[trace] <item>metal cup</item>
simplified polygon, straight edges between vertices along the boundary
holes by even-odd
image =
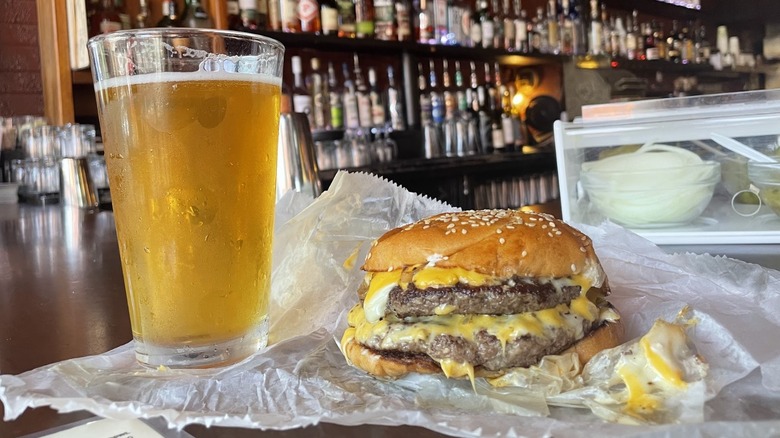
[[[97,191],[91,178],[87,159],[83,157],[76,158],[72,157],[65,157],[60,160],[60,204],[67,206],[75,206],[81,208],[90,209],[98,207]]]
[[[301,113],[288,113],[280,115],[279,128],[276,197],[277,201],[289,190],[311,194],[315,197],[321,193],[322,189],[318,176],[318,171],[313,142],[307,116]]]

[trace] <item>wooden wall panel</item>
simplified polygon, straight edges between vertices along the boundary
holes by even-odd
[[[0,116],[27,115],[44,115],[44,108],[40,60],[36,0],[0,0]]]

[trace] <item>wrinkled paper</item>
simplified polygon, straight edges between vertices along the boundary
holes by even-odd
[[[648,241],[608,221],[598,227],[574,224],[592,238],[613,292],[610,299],[626,322],[628,340],[645,334],[659,317],[672,322],[680,310],[689,305],[696,323],[687,332],[697,350],[709,362],[704,405],[687,417],[689,423],[637,427],[604,422],[589,410],[547,405],[545,388],[495,388],[478,379],[476,389],[466,380],[447,380],[442,377],[412,375],[394,382],[375,379],[346,365],[336,343],[346,325],[346,312],[357,300],[356,289],[363,275],[359,268],[371,242],[389,229],[454,208],[409,192],[372,175],[339,172],[328,191],[313,201],[289,193],[277,203],[271,317],[271,345],[243,362],[222,369],[201,371],[149,370],[136,363],[131,343],[103,354],[63,361],[17,375],[0,375],[0,398],[5,406],[5,420],[13,420],[30,407],[49,406],[61,412],[87,410],[104,417],[118,419],[163,417],[172,428],[198,424],[281,430],[327,422],[344,425],[415,425],[453,436],[613,436],[642,433],[648,436],[726,435],[731,436],[767,436],[780,434],[780,316],[780,272],[728,258],[691,254],[670,255]],[[563,391],[558,404],[570,405]]]

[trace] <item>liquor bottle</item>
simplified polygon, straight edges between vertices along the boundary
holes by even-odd
[[[92,36],[114,32],[122,29],[122,19],[114,3],[114,0],[101,0],[96,6],[94,12],[90,18],[89,36]]]
[[[148,0],[139,0],[139,6],[138,12],[136,16],[136,25],[135,23],[136,28],[147,28],[149,24],[149,19],[150,11],[149,7]]]
[[[429,60],[429,78],[431,109],[431,118],[433,123],[438,126],[443,123],[445,116],[445,103],[441,95],[438,90],[438,83],[433,60]]]
[[[604,54],[608,55],[612,55],[612,31],[614,27],[614,22],[611,23],[609,13],[606,7],[606,3],[600,3],[601,12],[602,34],[602,49]]]
[[[427,86],[428,82],[425,76],[423,68],[421,63],[418,63],[418,84],[419,92],[420,114],[420,119],[421,127],[432,123],[432,114],[431,97],[428,91]]]
[[[336,0],[339,8],[339,27],[338,36],[346,38],[354,38],[356,35],[355,3],[351,0]]]
[[[202,3],[201,0],[185,0],[185,8],[182,16],[181,25],[184,27],[209,29],[213,28],[213,23]]]
[[[532,33],[530,34],[531,40],[531,51],[535,53],[548,53],[549,47],[548,28],[546,24],[544,9],[541,7],[537,7],[536,11],[536,15],[532,21],[533,29]]]
[[[627,17],[626,49],[626,58],[630,60],[636,60],[640,58],[637,56],[638,50],[638,37],[635,32],[632,17]]]
[[[571,9],[571,18],[574,29],[573,31],[575,40],[574,45],[574,55],[583,55],[588,53],[588,45],[589,41],[588,30],[586,23],[586,21],[583,16],[580,0],[574,0]]]
[[[614,23],[611,33],[611,37],[612,57],[626,57],[626,39],[627,33],[621,17],[613,17]]]
[[[653,25],[648,22],[644,22],[642,28],[643,26],[643,36],[645,51],[645,60],[659,60],[659,53],[655,43],[655,39],[653,33]]]
[[[635,59],[640,60],[645,60],[645,46],[644,48],[645,41],[643,35],[642,29],[640,23],[638,14],[638,10],[634,9],[631,16],[632,20],[632,31],[636,36],[636,55]]]
[[[574,18],[569,0],[562,0],[562,12],[560,16],[560,21],[559,25],[560,31],[560,53],[568,55],[574,54],[576,45],[577,45],[574,24]]]
[[[666,37],[666,41],[667,53],[666,59],[677,63],[681,62],[681,51],[682,41],[679,37],[679,24],[678,20],[672,20],[672,27],[669,33]]]
[[[374,0],[375,12],[375,35],[377,39],[390,41],[397,40],[397,35],[395,11],[395,4],[393,0]]]
[[[337,35],[339,26],[339,8],[336,0],[320,0],[320,11],[321,31],[323,35]]]
[[[389,116],[389,122],[391,130],[405,130],[406,126],[403,109],[402,96],[395,82],[394,70],[392,65],[389,65],[387,69],[388,84],[387,93],[387,112]]]
[[[511,5],[511,0],[502,0],[503,31],[503,40],[502,47],[507,50],[514,51],[515,47],[516,31],[514,22],[515,18],[512,14]]]
[[[477,3],[477,6],[472,17],[471,16],[469,31],[468,33],[469,37],[469,43],[470,47],[482,47],[482,26],[480,16],[480,12],[481,12],[479,3]]]
[[[503,46],[504,40],[504,16],[500,0],[491,0],[491,9],[493,12],[493,47],[503,49],[507,48]]]
[[[590,0],[590,15],[591,21],[590,25],[589,46],[589,54],[594,55],[599,55],[603,53],[603,47],[602,43],[603,39],[603,27],[599,17],[598,0]]]
[[[464,89],[463,74],[461,70],[459,61],[455,62],[455,90],[457,106],[455,121],[455,155],[460,156],[473,155],[478,149],[477,144],[468,142],[477,138],[479,136],[469,135],[470,123],[472,119],[469,109],[469,105],[470,89]],[[474,129],[477,129],[475,122]]]
[[[238,4],[239,10],[239,20],[237,24],[236,30],[247,31],[251,32],[252,31],[261,30],[260,19],[258,9],[258,0],[239,0]]]
[[[347,64],[345,62],[342,67],[344,82],[343,102],[344,112],[344,119],[346,130],[354,130],[360,128],[360,121],[356,87],[354,81],[351,79]]]
[[[175,1],[171,0],[163,0],[162,5],[162,15],[161,19],[157,22],[157,27],[177,27],[179,24],[179,17],[176,10],[176,5]]]
[[[425,44],[432,44],[436,43],[434,29],[433,4],[431,0],[420,0],[418,13],[417,28],[418,42]]]
[[[711,47],[709,42],[706,37],[706,30],[704,25],[700,25],[696,33],[695,38],[696,57],[695,62],[698,63],[704,63],[708,62],[711,54]]]
[[[513,6],[515,18],[514,20],[515,32],[515,38],[514,47],[516,52],[526,53],[529,51],[528,40],[528,34],[526,12],[522,9],[520,0],[513,0]]]
[[[466,89],[464,88],[463,75],[461,68],[460,62],[456,60],[455,65],[455,93],[456,109],[456,113],[459,114],[467,110],[468,102],[466,96]]]
[[[307,33],[320,33],[321,31],[320,7],[317,0],[298,0],[297,10],[298,20],[300,23],[300,31]]]
[[[330,127],[335,130],[342,129],[344,128],[344,117],[343,94],[344,90],[339,85],[332,62],[328,62],[328,104],[330,111]]]
[[[457,148],[457,156],[472,155],[483,152],[478,112],[479,105],[476,92],[471,87],[466,90],[466,99],[468,102],[467,110],[461,113],[462,122],[463,126],[459,125],[459,135],[463,136],[462,147],[460,144]]]
[[[666,42],[664,31],[664,23],[656,23],[653,27],[653,37],[658,53],[658,58],[663,60],[668,59],[668,46]]]
[[[500,67],[497,62],[494,67],[495,75],[495,82],[498,93],[498,106],[496,110],[496,119],[498,123],[494,127],[493,133],[494,137],[501,134],[500,146],[496,146],[499,140],[494,139],[494,148],[501,152],[509,152],[513,150],[515,141],[514,135],[511,97],[508,85],[503,82],[501,76]]]
[[[294,33],[301,33],[301,23],[298,11],[298,0],[280,0],[281,29],[283,32]]]
[[[384,127],[387,121],[386,116],[385,105],[382,93],[377,84],[377,76],[374,68],[370,67],[368,71],[369,95],[372,125],[378,127]]]
[[[293,89],[291,90],[293,103],[293,110],[298,113],[302,113],[306,114],[309,120],[309,123],[312,128],[315,126],[312,111],[312,97],[305,85],[302,73],[302,66],[301,59],[298,55],[291,58],[291,63],[294,81]]]
[[[314,57],[310,59],[311,71],[306,77],[306,86],[312,101],[311,108],[312,118],[312,130],[322,130],[330,128],[330,117],[328,83],[324,75],[320,70],[320,62],[318,58]]]
[[[445,58],[442,62],[442,84],[443,88],[442,91],[444,106],[444,119],[447,120],[454,119],[457,113],[458,103],[456,94],[453,89],[449,69],[448,62]]]
[[[373,124],[370,94],[365,81],[363,78],[361,69],[359,65],[359,60],[357,54],[354,54],[354,67],[353,72],[355,79],[355,86],[357,99],[358,111],[360,122],[360,126],[364,128],[370,128]]]
[[[547,26],[547,33],[548,53],[558,54],[561,52],[560,39],[559,17],[557,11],[557,0],[548,0],[546,20]]]
[[[413,8],[409,0],[394,0],[394,8],[397,30],[396,32],[398,41],[414,41],[413,22]]]
[[[460,0],[448,0],[447,5],[446,35],[442,38],[441,43],[448,45],[466,45],[468,40],[467,33],[470,27],[469,5]]]
[[[375,33],[375,13],[373,0],[355,0],[356,37],[361,38],[373,38]]]
[[[442,125],[443,137],[443,148],[445,156],[455,156],[457,149],[457,131],[456,126],[457,120],[457,105],[456,96],[452,88],[452,83],[450,78],[448,62],[445,58],[442,62],[442,91],[444,107],[444,120]]]
[[[693,29],[693,24],[694,23],[690,22],[681,28],[680,37],[682,41],[681,54],[682,62],[686,64],[690,63],[694,63],[696,59],[696,55],[695,38],[691,33]]]
[[[484,48],[489,48],[493,47],[495,30],[494,19],[487,0],[479,0],[479,9],[477,13],[477,18],[480,23],[481,35],[481,46]]]
[[[262,13],[263,7],[267,12],[267,18],[265,28],[275,31],[282,31],[283,23],[282,25],[281,11],[282,5],[280,0],[258,0],[258,13]],[[265,5],[262,3],[264,2],[268,3]]]
[[[433,29],[435,44],[442,43],[446,40],[448,31],[447,26],[447,22],[448,14],[447,9],[448,5],[447,0],[431,0],[433,7]]]
[[[473,91],[473,97],[472,106],[476,114],[479,137],[480,153],[488,153],[492,152],[492,118],[490,113],[488,93],[485,84],[480,84],[477,78],[476,65],[472,61],[471,65],[472,69],[471,74],[471,87]]]
[[[238,0],[226,0],[226,9],[228,24],[228,28],[234,30],[240,30],[240,8]],[[146,2],[149,0],[141,0]]]

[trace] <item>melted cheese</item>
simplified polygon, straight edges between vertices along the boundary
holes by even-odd
[[[683,378],[682,372],[682,368],[679,364],[675,352],[682,351],[685,347],[685,335],[682,327],[668,324],[661,327],[655,327],[655,331],[652,330],[640,340],[640,344],[649,364],[661,378],[678,388],[684,388],[686,384]]]
[[[494,336],[505,346],[507,342],[525,335],[544,336],[552,330],[561,329],[579,334],[582,329],[581,319],[564,303],[553,309],[509,315],[466,315],[426,316],[416,318],[412,321],[402,321],[389,317],[373,322],[368,321],[361,305],[356,305],[349,313],[348,320],[350,325],[356,327],[355,337],[358,342],[371,345],[379,349],[394,349],[398,344],[417,341],[428,342],[441,335],[449,335],[463,338],[475,343],[479,332],[485,331]]]
[[[368,273],[366,277],[369,286],[363,302],[367,320],[373,323],[385,316],[390,290],[399,285],[403,290],[409,285],[403,279],[410,279],[405,274],[415,271],[411,277],[411,282],[418,288],[422,289],[438,287],[449,287],[461,284],[472,286],[482,286],[488,284],[499,284],[500,280],[496,277],[460,268],[444,268],[432,266],[427,266],[420,269],[413,267],[402,270],[396,270],[385,272]],[[543,282],[549,282],[560,292],[563,287],[575,285],[581,287],[581,296],[571,302],[572,311],[589,321],[594,321],[599,315],[597,307],[585,296],[591,285],[589,279],[583,275],[575,275],[569,278],[539,279]],[[436,315],[446,315],[452,313],[455,307],[443,305],[435,309]],[[554,315],[545,316],[554,319]]]
[[[427,267],[415,273],[412,280],[416,287],[423,289],[433,287],[446,287],[453,286],[459,283],[466,284],[472,286],[481,286],[495,281],[495,277],[475,272],[466,270],[462,268],[451,268]]]
[[[450,359],[444,359],[439,362],[440,367],[447,378],[457,378],[467,376],[471,383],[476,392],[475,383],[475,375],[474,366],[468,363],[464,363],[456,362]]]
[[[382,318],[385,314],[390,291],[401,281],[402,271],[396,270],[397,271],[375,273],[371,276],[369,286],[364,301],[364,307],[366,315],[366,319],[370,322],[375,322]]]
[[[630,365],[624,365],[617,370],[618,374],[621,378],[626,386],[628,393],[628,398],[626,402],[627,409],[630,413],[641,414],[651,412],[657,409],[659,402],[658,398],[649,393],[647,389],[647,383],[643,380],[645,377],[642,372],[635,367]]]
[[[685,380],[684,366],[680,358],[692,356],[687,346],[684,327],[658,320],[654,325],[638,342],[638,348],[634,347],[633,353],[623,355],[617,367],[618,375],[625,385],[627,390],[626,405],[626,412],[632,416],[641,417],[649,414],[660,408],[664,404],[664,399],[670,391],[684,390],[688,385]]]

